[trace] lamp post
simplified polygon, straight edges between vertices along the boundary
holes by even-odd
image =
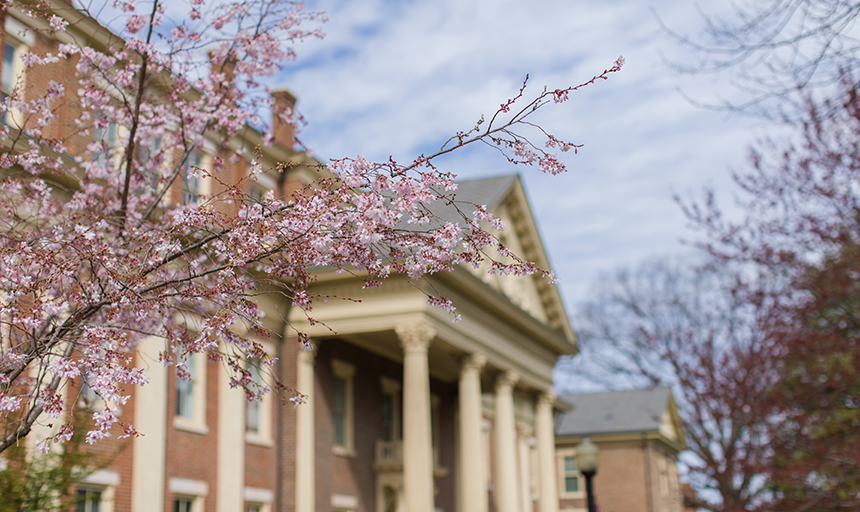
[[[576,449],[576,462],[578,468],[585,478],[586,482],[586,494],[587,498],[588,512],[596,512],[592,484],[592,479],[596,473],[598,464],[598,449],[596,445],[590,441],[589,437],[585,437]]]

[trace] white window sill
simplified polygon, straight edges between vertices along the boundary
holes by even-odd
[[[274,446],[274,441],[269,437],[258,434],[250,433],[245,433],[245,439],[246,443],[254,445],[266,447],[270,447]]]
[[[174,419],[173,424],[176,429],[202,435],[205,435],[209,433],[209,429],[207,425],[194,422],[195,421],[177,416]]]
[[[354,450],[341,446],[336,445],[332,447],[332,453],[335,455],[345,457],[355,457],[356,453]]]

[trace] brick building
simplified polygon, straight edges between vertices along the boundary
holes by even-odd
[[[118,414],[145,435],[127,441],[103,440],[94,448],[111,462],[78,485],[81,511],[270,512],[276,511],[387,512],[480,511],[493,512],[556,512],[558,504],[552,416],[561,405],[550,391],[553,365],[560,355],[574,353],[577,346],[557,290],[542,278],[495,275],[465,267],[415,283],[396,275],[375,289],[365,289],[360,277],[321,270],[312,292],[331,298],[314,302],[315,324],[274,295],[261,295],[259,305],[265,312],[264,326],[272,335],[263,339],[247,332],[279,358],[274,370],[286,385],[310,395],[309,403],[297,408],[279,406],[271,395],[259,402],[247,403],[241,390],[233,389],[221,364],[195,354],[189,364],[190,382],[178,379],[174,370],[157,361],[164,340],[148,337],[136,348],[135,365],[146,369],[150,384],[134,390]],[[549,267],[520,179],[515,175],[461,182],[458,199],[484,205],[507,224],[503,242],[519,255],[545,268]],[[2,90],[5,95],[21,79],[26,98],[38,98],[51,79],[73,73],[70,62],[38,69],[46,76],[22,75],[21,53],[56,52],[58,43],[33,26],[41,23],[10,9],[3,16]],[[262,135],[250,128],[229,142],[250,154],[260,146],[266,169],[288,161],[284,175],[263,175],[252,185],[281,196],[314,180],[313,160],[294,151],[291,126],[275,126],[276,145],[262,145]],[[117,37],[61,0],[44,0],[72,22],[62,37],[97,45]],[[111,139],[110,129],[81,137],[70,128],[81,113],[71,100],[62,106],[54,129],[72,157],[95,138]],[[187,178],[172,190],[170,202],[212,191],[217,182]],[[427,304],[423,286],[453,300],[463,320],[452,324],[450,315]],[[219,179],[233,184],[246,175],[247,160],[226,164]],[[204,167],[215,155],[218,141],[206,139],[195,161]],[[66,389],[69,401],[90,399],[85,381]],[[310,333],[316,350],[302,351],[294,332]],[[28,443],[51,434],[47,421],[29,436]],[[293,97],[276,91],[276,108],[288,107]],[[432,206],[439,217],[457,219],[443,207]],[[250,362],[252,373],[263,373]]]
[[[577,469],[575,459],[576,447],[587,435],[599,450],[599,464],[593,483],[596,502],[602,512],[681,512],[685,511],[683,491],[678,480],[677,454],[684,449],[684,435],[670,388],[661,387],[647,390],[614,391],[563,396],[563,400],[572,406],[572,410],[561,414],[556,423],[556,444],[558,463],[561,512],[582,512],[586,511],[584,479]]]

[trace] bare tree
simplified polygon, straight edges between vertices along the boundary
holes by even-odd
[[[699,493],[698,507],[714,511],[744,511],[767,510],[773,496],[761,476],[771,454],[767,433],[769,417],[760,414],[762,401],[774,380],[765,343],[756,324],[758,309],[733,292],[740,279],[726,267],[710,268],[651,261],[632,271],[622,270],[602,280],[592,299],[582,310],[579,328],[582,354],[561,363],[561,369],[574,372],[600,384],[612,386],[624,381],[637,386],[670,385],[675,391],[691,454],[687,459],[690,479]]]
[[[772,119],[794,121],[806,111],[806,103],[810,97],[828,98],[838,83],[846,77],[856,77],[860,62],[860,33],[856,24],[860,10],[860,2],[852,0],[741,0],[733,2],[730,14],[714,15],[702,10],[705,29],[698,35],[688,35],[678,31],[676,27],[661,24],[668,33],[694,54],[692,60],[676,65],[683,72],[728,74],[740,95],[737,100],[726,100],[715,106],[762,115]]]

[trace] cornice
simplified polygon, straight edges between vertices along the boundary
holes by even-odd
[[[615,442],[640,442],[643,440],[649,440],[656,441],[676,452],[680,452],[686,449],[685,445],[672,440],[657,431],[637,432],[627,432],[600,434],[589,434],[570,436],[555,435],[555,440],[557,449],[575,447],[587,436],[596,444]]]

